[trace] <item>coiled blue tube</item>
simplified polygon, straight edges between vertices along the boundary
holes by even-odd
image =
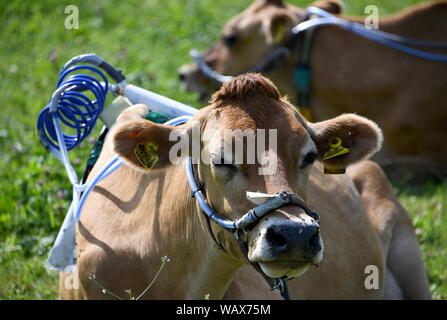
[[[72,67],[61,73],[57,85],[57,89],[50,102],[40,113],[37,122],[38,135],[43,145],[53,151],[53,149],[60,150],[56,130],[52,119],[55,113],[61,123],[75,131],[74,135],[63,134],[63,138],[67,150],[71,150],[81,143],[91,132],[94,128],[97,120],[104,108],[105,101],[108,88],[108,81],[104,74],[96,67],[85,65],[81,65]],[[87,70],[96,73],[97,77],[86,74],[72,74],[80,70]],[[88,96],[89,92],[94,98]],[[104,85],[100,83],[103,81]]]

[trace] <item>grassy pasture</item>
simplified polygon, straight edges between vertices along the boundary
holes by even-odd
[[[195,94],[181,92],[176,76],[177,67],[189,61],[188,51],[192,48],[205,49],[217,38],[224,23],[247,6],[251,1],[204,0],[188,1],[175,0],[119,1],[59,1],[42,0],[38,1],[0,1],[0,91],[2,99],[0,118],[0,299],[56,299],[58,289],[58,275],[54,272],[47,272],[44,267],[47,256],[71,201],[71,187],[62,166],[55,157],[42,147],[36,134],[35,124],[40,111],[46,104],[55,88],[60,68],[69,58],[82,53],[95,52],[112,64],[121,68],[131,83],[194,106],[200,107]],[[428,271],[433,297],[439,299],[447,298],[447,186],[447,181],[440,183],[428,182],[425,186],[411,187],[397,182],[393,183],[400,200],[410,213],[415,224]],[[364,8],[370,4],[377,5],[381,15],[394,13],[420,0],[385,1],[345,0],[345,10],[350,15],[364,16]],[[92,144],[91,139],[69,153],[80,176]],[[79,9],[79,30],[68,30],[63,26],[67,15],[63,12],[67,5],[76,5]],[[294,0],[294,4],[303,7],[312,1]],[[97,137],[100,128],[99,124],[92,136]]]

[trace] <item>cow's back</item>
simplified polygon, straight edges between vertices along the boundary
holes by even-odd
[[[363,38],[348,31],[333,27],[319,29],[312,52],[312,90],[311,107],[315,121],[320,121],[348,112],[354,112],[373,120],[382,128],[385,137],[384,148],[380,153],[381,157],[392,158],[398,155],[421,155],[441,166],[447,164],[447,151],[439,149],[444,142],[447,131],[444,121],[447,117],[447,63],[427,60],[416,57]],[[420,40],[447,42],[447,2],[420,5],[392,16],[379,19],[379,29],[391,33]],[[418,47],[418,50],[447,55],[447,50]]]

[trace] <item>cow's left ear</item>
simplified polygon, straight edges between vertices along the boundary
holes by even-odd
[[[324,163],[325,173],[344,173],[347,166],[365,159],[371,156],[381,148],[383,137],[381,129],[373,121],[357,115],[351,114],[345,114],[332,119],[316,123],[307,123],[309,133],[317,147],[318,151],[318,159]]]

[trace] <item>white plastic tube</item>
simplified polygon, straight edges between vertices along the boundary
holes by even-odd
[[[133,104],[141,103],[146,105],[149,109],[156,112],[160,112],[171,118],[187,115],[193,116],[198,110],[192,107],[160,95],[152,92],[130,84],[127,84],[124,89],[124,96],[128,98]]]

